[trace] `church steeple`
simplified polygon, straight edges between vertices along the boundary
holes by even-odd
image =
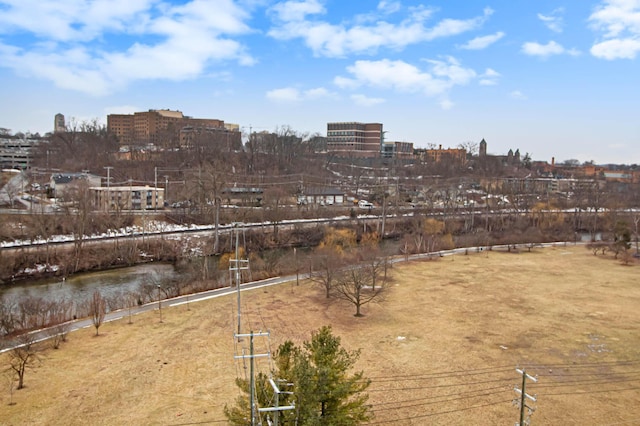
[[[486,156],[487,154],[487,143],[484,138],[483,138],[479,144],[479,156],[482,157]]]

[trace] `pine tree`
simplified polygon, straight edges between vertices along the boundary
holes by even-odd
[[[293,394],[281,394],[279,401],[280,406],[294,405],[295,409],[278,413],[280,425],[322,426],[345,426],[358,425],[371,419],[372,415],[367,404],[368,396],[364,391],[368,388],[370,382],[361,371],[351,374],[350,372],[359,356],[359,351],[348,351],[343,348],[339,337],[333,335],[331,326],[324,326],[312,334],[312,339],[299,347],[288,341],[281,345],[274,356],[275,366],[273,376],[279,380],[281,391],[291,391]],[[232,425],[250,425],[250,405],[246,395],[241,395],[233,408],[225,407],[225,414]],[[256,386],[259,403],[265,403],[273,394],[265,375],[260,375],[256,380]],[[246,380],[237,380],[238,385],[247,395],[249,391]]]

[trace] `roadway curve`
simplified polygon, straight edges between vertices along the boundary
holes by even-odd
[[[232,294],[238,291],[237,287],[225,287],[193,294],[185,295],[153,302],[144,305],[131,308],[131,316],[161,308],[165,308],[203,301]],[[507,250],[511,245],[497,245],[489,247],[482,246],[458,248],[429,253],[421,253],[408,256],[396,256],[389,259],[392,264],[408,261],[420,260],[435,257],[441,257],[459,254],[464,254],[469,251],[498,250]],[[240,293],[261,288],[295,281],[299,279],[304,280],[309,278],[309,273],[304,273],[297,275],[290,275],[245,283],[240,285]],[[30,342],[35,343],[45,341],[53,337],[56,326],[28,332]],[[90,317],[66,322],[67,333],[94,326]],[[129,307],[106,313],[103,322],[109,322],[127,318],[130,314]],[[22,345],[15,339],[3,339],[1,353],[8,351]],[[575,242],[536,243],[536,247],[548,247],[571,244],[575,246]]]

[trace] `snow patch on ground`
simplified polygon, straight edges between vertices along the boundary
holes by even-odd
[[[110,229],[103,233],[88,235],[83,238],[87,240],[96,240],[108,238],[139,236],[153,234],[159,234],[165,232],[181,232],[213,229],[213,226],[209,225],[204,226],[200,225],[177,225],[159,221],[149,221],[143,226],[129,226],[118,229]],[[32,240],[24,240],[20,239],[0,242],[0,247],[17,247],[31,245],[41,245],[49,243],[53,243],[74,242],[74,237],[71,233],[64,235],[54,235],[47,238],[38,237]]]

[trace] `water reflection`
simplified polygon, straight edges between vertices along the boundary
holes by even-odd
[[[0,296],[18,299],[27,298],[32,296],[43,298],[47,300],[71,300],[78,302],[88,299],[98,289],[104,297],[111,297],[122,293],[135,292],[142,283],[164,284],[175,278],[177,274],[172,264],[151,263],[136,266],[105,271],[94,272],[75,275],[64,280],[60,278],[17,283],[0,287]]]

